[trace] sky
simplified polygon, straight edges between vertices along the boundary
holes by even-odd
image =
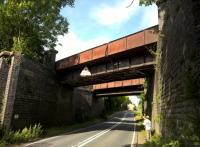
[[[134,105],[138,106],[140,99],[136,96],[129,96],[129,98],[133,104],[136,104]]]
[[[67,6],[61,10],[61,15],[67,18],[69,24],[69,29],[68,33],[63,36],[58,36],[58,40],[56,48],[58,52],[56,60],[60,60],[61,59],[94,47],[122,37],[139,31],[144,29],[158,24],[158,14],[156,5],[152,5],[147,7],[143,6],[139,6],[139,0],[134,0],[133,5],[128,8],[126,7],[131,4],[132,0],[75,0],[75,6],[71,8]]]

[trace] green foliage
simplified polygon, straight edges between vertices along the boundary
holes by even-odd
[[[144,111],[143,112],[143,107],[145,99],[145,95],[146,94],[142,93],[137,97],[140,99],[138,106],[137,111],[138,114],[143,115]]]
[[[2,140],[0,140],[0,147],[5,147],[6,146],[6,142]]]
[[[26,56],[30,57],[35,60],[38,60],[36,61],[42,60],[40,55],[39,57],[37,51],[31,50],[28,46],[28,44],[26,40],[22,38],[20,40],[15,37],[13,39],[13,46],[11,50],[14,51],[16,51],[22,53]]]
[[[140,0],[140,5],[145,5],[146,6],[151,5],[157,1],[155,0]]]
[[[158,135],[154,135],[153,137],[152,135],[151,141],[147,141],[144,145],[144,147],[179,147],[181,146],[180,141],[171,139],[166,139]]]
[[[159,114],[155,116],[154,120],[158,123],[160,123],[161,118],[160,114]]]
[[[131,103],[130,99],[128,98],[130,97],[124,96],[118,96],[114,97],[110,97],[105,99],[105,106],[107,111],[110,111],[115,112],[113,111],[123,110],[127,109],[127,105]]]
[[[153,5],[151,4],[155,3],[159,4],[167,1],[168,0],[140,0],[140,5],[146,5],[144,6]]]
[[[137,106],[137,110],[135,114],[136,115],[142,116],[142,109],[143,111],[142,107],[142,103],[139,103],[138,108]]]
[[[0,35],[4,37],[0,37],[0,50],[10,50],[14,48],[16,50],[17,45],[21,44],[23,46],[27,48],[20,49],[22,52],[30,57],[32,57],[33,54],[38,56],[42,56],[45,48],[52,49],[55,47],[58,35],[62,35],[68,31],[68,23],[66,19],[60,15],[60,9],[66,5],[73,6],[74,0],[43,0],[36,1],[34,0],[0,0]]]
[[[161,70],[160,69],[161,59],[161,49],[159,48],[158,47],[156,51],[152,50],[150,50],[148,51],[152,54],[150,55],[153,55],[156,60],[155,69],[157,71]],[[158,34],[161,35],[161,34],[162,33]]]
[[[142,93],[137,97],[140,99],[140,103],[144,101],[145,100],[145,96],[144,93]]]
[[[23,130],[14,131],[10,130],[5,130],[3,137],[1,141],[1,142],[5,143],[5,142],[9,144],[12,143],[14,143],[25,142],[39,137],[42,133],[43,132],[42,127],[40,124],[36,124],[38,125],[31,126],[28,128],[25,127]]]

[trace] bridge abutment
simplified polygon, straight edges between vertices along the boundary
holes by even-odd
[[[160,82],[160,86],[158,92],[156,93],[160,95],[160,113],[159,119],[160,123],[160,131],[164,137],[172,137],[176,138],[183,137],[185,141],[185,143],[193,141],[192,138],[200,138],[199,131],[199,127],[200,101],[200,91],[199,93],[200,85],[199,83],[200,81],[199,75],[200,71],[200,51],[199,35],[200,31],[199,27],[200,23],[199,17],[200,13],[200,1],[190,1],[186,0],[178,1],[168,0],[168,1],[159,5],[159,29],[160,31],[158,44],[158,48],[161,52],[160,56],[161,58],[159,66]]]
[[[11,62],[9,66],[4,59],[0,58],[0,96],[2,105],[1,106],[1,126],[16,129],[23,128],[26,126],[33,125],[37,123],[41,123],[42,125],[49,126],[53,125],[71,123],[74,119],[74,113],[73,106],[74,108],[73,97],[73,88],[69,86],[59,84],[57,80],[56,75],[54,68],[54,64],[42,64],[31,60],[18,53],[14,53],[16,54],[11,58]]]

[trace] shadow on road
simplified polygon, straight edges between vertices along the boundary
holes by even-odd
[[[104,130],[111,128],[113,125],[118,124],[120,124],[116,127],[111,129],[111,131],[118,130],[124,131],[128,131],[132,132],[134,129],[133,125],[137,123],[133,120],[133,113],[127,113],[126,118],[124,118],[124,113],[123,112],[119,113],[118,113],[114,115],[108,120],[102,123],[97,124],[90,127],[88,127],[84,129],[80,130],[69,134],[82,133],[91,131]],[[142,130],[143,128],[142,124],[141,126],[139,126],[137,125],[135,132],[136,130],[137,132]]]
[[[73,139],[80,136],[81,140],[83,140],[83,138],[88,138],[86,137],[84,136],[89,134],[89,136],[87,137],[94,137],[92,138],[93,140],[96,136],[97,138],[99,133],[101,136],[101,134],[107,131],[111,131],[111,132],[116,130],[125,131],[124,135],[125,134],[130,134],[127,136],[131,138],[129,139],[131,140],[133,134],[134,128],[137,134],[137,132],[139,132],[144,129],[142,125],[137,124],[134,121],[134,114],[131,112],[126,113],[124,112],[120,112],[113,115],[107,121],[100,123],[94,125],[86,128],[84,128],[70,132],[60,135],[59,134],[60,138],[58,137],[52,138],[50,142],[49,142],[48,141],[43,142],[39,142],[30,146],[35,147],[43,147],[52,146],[55,144],[51,144],[49,143],[54,143],[54,140],[56,143],[57,139],[60,144],[59,139],[62,140],[61,138],[65,138],[67,139],[68,137]],[[128,141],[123,144],[122,147],[131,147],[131,144],[125,144],[129,142],[129,141]],[[84,142],[90,141],[90,138],[89,138]],[[137,147],[142,147],[142,145],[137,145]],[[73,135],[77,135],[78,136],[73,136]],[[120,142],[118,143],[122,143],[124,142]],[[90,134],[91,132],[91,136]],[[125,114],[127,115],[124,115]],[[136,125],[136,128],[135,126]],[[62,144],[62,141],[61,142]]]

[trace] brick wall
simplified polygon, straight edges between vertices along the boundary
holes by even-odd
[[[200,114],[199,112],[200,102],[200,34],[200,18],[199,20],[200,12],[200,1],[190,0],[184,0],[180,1],[168,0],[167,3],[159,5],[160,23],[160,37],[159,42],[161,49],[161,67],[160,71],[162,92],[161,99],[161,131],[164,136],[180,136],[182,133],[182,136],[192,135],[196,135],[199,130],[198,129],[196,122],[200,122],[198,118]]]

